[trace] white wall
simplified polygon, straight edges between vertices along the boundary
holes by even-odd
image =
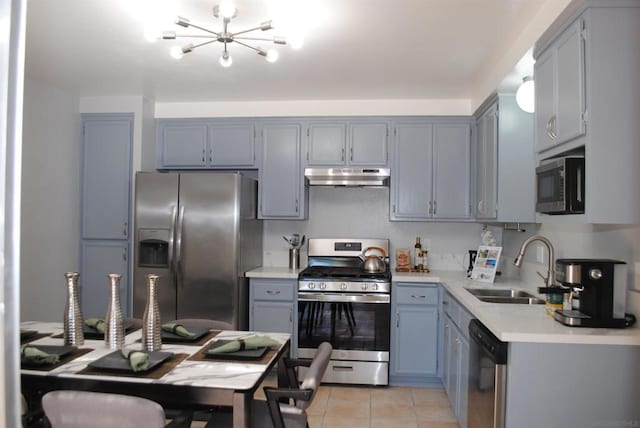
[[[288,247],[282,236],[295,233],[306,234],[307,238],[389,238],[392,260],[396,249],[413,247],[416,236],[422,236],[423,246],[429,250],[428,263],[429,269],[465,270],[467,265],[466,255],[468,249],[475,249],[479,245],[481,225],[472,223],[389,222],[389,188],[380,188],[310,187],[309,219],[305,221],[283,221],[269,220],[264,222],[263,261],[266,266],[288,266]],[[307,255],[304,251],[301,255],[301,265],[306,265]],[[395,267],[395,259],[391,263]]]
[[[78,112],[78,98],[41,82],[27,78],[25,82],[23,140],[21,263],[21,320],[62,321],[66,293],[64,275],[65,271],[77,271],[79,260],[79,184],[81,145],[80,120]]]

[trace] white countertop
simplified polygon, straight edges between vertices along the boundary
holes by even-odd
[[[467,278],[464,271],[436,271],[428,274],[412,273],[393,273],[393,282],[441,283],[448,292],[476,318],[485,325],[501,340],[507,342],[552,343],[607,345],[625,345],[640,346],[640,329],[637,323],[634,327],[623,329],[608,329],[569,327],[562,325],[547,314],[544,305],[505,304],[482,302],[464,288],[510,288],[523,289],[530,292],[534,287],[519,280],[511,280],[499,277],[494,284],[474,281]]]
[[[258,278],[289,279],[297,279],[299,274],[304,268],[295,269],[291,269],[287,267],[261,267],[245,272],[245,277],[252,278]]]

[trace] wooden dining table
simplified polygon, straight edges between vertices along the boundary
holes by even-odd
[[[197,342],[163,343],[161,351],[174,354],[168,360],[149,372],[140,373],[101,371],[87,366],[92,362],[112,352],[101,339],[88,339],[72,353],[52,368],[21,368],[22,392],[30,404],[39,406],[41,397],[48,391],[64,389],[116,393],[144,397],[160,403],[164,408],[194,410],[211,408],[217,406],[227,406],[233,408],[233,427],[244,428],[251,426],[253,394],[284,355],[288,357],[290,345],[290,335],[282,333],[238,331],[212,331]],[[204,356],[204,348],[213,341],[245,338],[253,334],[267,335],[281,344],[269,349],[262,358],[254,360],[214,359]],[[32,337],[31,345],[62,345],[62,323],[28,321],[21,323],[21,330],[37,331]],[[141,330],[135,330],[125,336],[125,348],[141,350]],[[278,370],[283,370],[284,364],[278,364]]]

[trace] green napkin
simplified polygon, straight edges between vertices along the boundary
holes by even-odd
[[[186,329],[183,325],[174,323],[167,323],[162,325],[162,330],[171,333],[175,334],[181,337],[192,338],[196,337],[196,334],[191,332]]]
[[[149,354],[145,351],[141,351],[131,350],[123,348],[121,352],[124,358],[128,359],[131,367],[134,372],[143,371],[148,369],[150,364],[149,358]]]
[[[251,336],[246,338],[231,341],[221,346],[207,350],[206,353],[211,354],[230,353],[242,350],[248,350],[257,349],[263,347],[270,347],[279,346],[281,343],[267,336]]]
[[[28,362],[36,364],[54,364],[59,362],[59,356],[54,354],[50,354],[39,349],[34,346],[24,345],[21,349],[21,356]]]
[[[105,323],[104,319],[100,318],[89,318],[85,320],[85,324],[90,327],[95,329],[99,332],[104,334],[105,328]]]

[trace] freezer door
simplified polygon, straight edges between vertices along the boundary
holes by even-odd
[[[133,311],[134,317],[142,317],[146,304],[146,282],[145,278],[147,274],[156,274],[160,276],[158,291],[159,310],[163,321],[176,319],[176,290],[174,268],[175,253],[172,243],[175,239],[175,231],[178,212],[178,198],[179,178],[178,174],[140,172],[136,174],[134,268]]]
[[[239,286],[238,269],[240,174],[195,173],[189,174],[181,174],[180,193],[180,203],[178,213],[176,238],[177,308],[177,318],[204,318],[221,320],[237,325],[234,321],[237,317]]]

